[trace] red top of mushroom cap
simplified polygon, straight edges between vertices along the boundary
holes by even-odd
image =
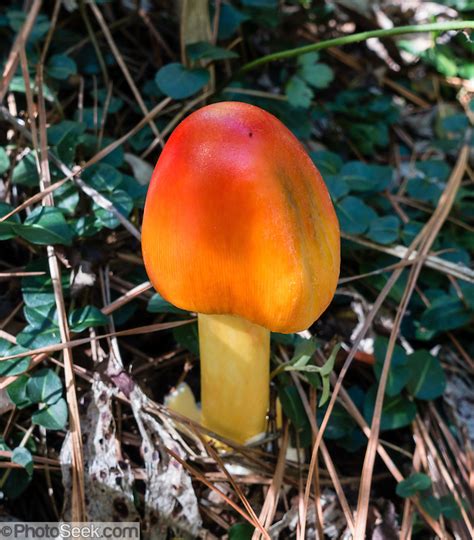
[[[150,280],[163,297],[178,307],[202,313],[238,315],[271,330],[286,333],[302,330],[314,322],[330,303],[336,289],[340,263],[340,237],[338,221],[326,187],[318,171],[298,140],[277,118],[258,107],[238,102],[222,102],[201,108],[185,119],[171,135],[155,167],[146,200],[142,232],[143,257]]]

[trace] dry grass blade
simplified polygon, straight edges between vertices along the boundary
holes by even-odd
[[[84,463],[80,419],[73,366],[74,362],[71,348],[65,347],[63,351],[66,397],[69,413],[69,426],[71,434],[72,448],[72,521],[87,521],[87,516],[85,500],[84,473]],[[53,245],[47,246],[48,261],[58,315],[58,324],[62,343],[70,342],[70,334],[62,287],[61,280],[61,272],[58,259]],[[51,181],[48,158],[46,124],[46,113],[42,90],[43,80],[41,63],[38,67],[38,99],[40,150],[40,186],[41,190],[50,186]],[[54,206],[53,196],[50,194],[42,200],[44,206]],[[32,118],[32,110],[29,117]]]
[[[138,285],[130,290],[122,296],[114,301],[107,305],[101,310],[104,315],[108,315],[115,311],[135,298],[152,287],[151,282],[147,281]]]
[[[201,436],[201,440],[209,454],[213,458],[220,468],[231,485],[252,519],[256,528],[263,536],[266,540],[270,540],[270,537],[268,533],[265,529],[240,487],[234,479],[231,473],[228,471],[219,455],[205,439]]]
[[[318,457],[318,452],[325,429],[328,423],[339,393],[342,387],[342,383],[347,372],[358,349],[360,343],[370,327],[377,313],[391,289],[401,275],[403,268],[400,268],[394,271],[378,296],[359,333],[356,338],[344,364],[341,369],[327,408],[313,446],[305,492],[304,501],[304,513],[303,517],[306,518],[309,501],[311,485],[311,480]],[[302,530],[300,536],[301,540],[305,538],[305,533],[306,519],[302,520]],[[417,238],[412,244],[411,248],[414,249],[417,242]]]
[[[348,526],[353,533],[354,528],[354,522],[351,510],[339,479],[339,477],[324,441],[321,441],[320,445],[323,458],[332,481]],[[316,418],[310,405],[300,382],[295,372],[289,372],[297,389],[310,423],[314,438],[318,437],[318,428]],[[322,515],[321,515],[319,527],[319,535],[323,540],[324,534],[322,529],[323,525]]]
[[[93,0],[88,4],[93,12],[100,26],[116,60],[121,69],[124,76],[142,112],[145,116],[149,116],[149,112],[138,89],[135,84],[127,66],[114,40],[105,20],[104,19],[99,9]],[[162,145],[164,142],[162,136],[159,131],[154,122],[150,119],[148,123],[156,138],[158,138]]]
[[[165,330],[188,324],[195,321],[195,319],[191,319],[189,320],[166,323],[158,323],[130,329],[113,332],[92,337],[77,339],[61,343],[38,348],[19,353],[12,355],[6,355],[1,358],[0,362],[13,359],[20,358],[43,353],[48,354],[61,351],[67,348],[72,348],[92,343],[102,339],[106,339],[111,337],[128,336],[152,333],[153,332]],[[3,333],[0,329],[0,336],[1,338]]]
[[[226,503],[230,506],[237,512],[247,521],[253,526],[255,526],[253,519],[245,512],[231,499],[223,492],[217,487],[210,482],[205,476],[195,469],[184,460],[172,450],[168,448],[165,448],[166,452],[177,461],[193,476],[213,491],[214,491],[224,499]]]
[[[364,461],[356,515],[355,539],[365,539],[365,534],[373,471],[379,434],[384,396],[393,352],[402,320],[407,308],[423,265],[422,259],[414,265],[410,273],[403,297],[396,314],[387,349],[376,398],[370,436]],[[421,253],[428,254],[453,205],[456,194],[460,186],[469,154],[469,144],[464,144],[448,182],[435,211],[425,227],[427,232],[420,249]]]
[[[466,281],[470,283],[474,283],[474,271],[466,266],[452,262],[430,254],[426,254],[425,259],[425,265],[428,267],[456,278]],[[414,249],[409,255],[407,247],[400,245],[391,247],[389,246],[383,246],[362,238],[352,236],[343,233],[341,236],[356,243],[404,260],[413,261],[418,257],[418,252]]]
[[[273,477],[259,516],[260,520],[266,528],[270,527],[273,521],[276,512],[280,491],[282,485],[286,461],[286,455],[289,439],[289,433],[288,424],[285,424],[283,431],[283,435],[280,441],[280,446],[277,463]],[[260,540],[261,534],[256,530],[253,535],[252,540]]]
[[[33,28],[36,19],[42,4],[42,0],[34,0],[34,1],[30,8],[29,13],[22,27],[17,35],[8,58],[5,64],[0,82],[0,103],[2,102],[7,92],[11,80],[15,73],[17,68],[20,50],[24,47],[27,40]]]

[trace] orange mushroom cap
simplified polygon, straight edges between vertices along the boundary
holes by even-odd
[[[201,108],[181,122],[170,137],[155,167],[147,195],[142,230],[142,248],[146,270],[156,290],[166,299],[180,308],[201,313],[237,315],[273,331],[288,333],[305,329],[316,320],[332,300],[338,280],[340,263],[340,237],[338,221],[328,192],[320,174],[298,140],[277,118],[258,107],[239,102],[222,102]]]

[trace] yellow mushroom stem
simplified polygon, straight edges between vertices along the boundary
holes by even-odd
[[[201,374],[201,383],[202,423],[210,430],[229,439],[243,444],[266,430],[266,418],[269,406],[270,346],[270,331],[239,317],[226,315],[212,315],[198,314]]]

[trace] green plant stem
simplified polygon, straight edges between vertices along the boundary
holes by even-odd
[[[455,30],[474,29],[474,21],[451,21],[446,22],[417,25],[411,25],[396,27],[388,29],[382,29],[367,31],[335,38],[304,46],[269,54],[245,64],[239,71],[239,74],[247,72],[267,63],[278,60],[295,57],[304,54],[317,51],[324,49],[363,41],[372,38],[381,38],[404,34]]]

